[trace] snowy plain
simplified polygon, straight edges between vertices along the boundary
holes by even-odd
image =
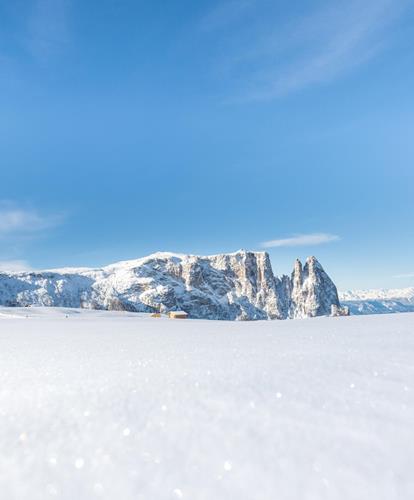
[[[141,314],[37,308],[0,308],[0,496],[2,500],[86,499],[153,500],[187,499],[196,500],[409,500],[414,498],[414,314],[309,319],[289,321],[232,322],[157,319]]]

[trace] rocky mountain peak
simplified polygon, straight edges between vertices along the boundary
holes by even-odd
[[[311,256],[306,259],[305,267],[304,265],[305,272],[308,272],[308,274],[313,273],[315,273],[319,271],[323,271],[323,268],[315,256]]]
[[[58,306],[124,310],[142,312],[185,310],[192,318],[224,319],[228,320],[241,319],[245,320],[298,318],[330,314],[332,305],[339,305],[336,288],[315,257],[308,258],[304,267],[299,260],[295,261],[293,275],[278,277],[274,275],[268,253],[240,250],[234,253],[200,256],[159,252],[144,258],[118,263],[99,269],[69,269],[32,273],[0,274],[0,305],[11,305]]]

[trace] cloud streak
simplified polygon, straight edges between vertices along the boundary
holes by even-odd
[[[0,261],[0,272],[27,272],[32,270],[32,268],[28,262],[24,260],[9,260],[5,261]]]
[[[401,274],[397,275],[394,275],[393,278],[403,278],[401,279],[408,278],[414,278],[414,272],[410,272],[410,273]]]
[[[294,247],[303,246],[314,246],[328,243],[340,240],[340,237],[336,235],[325,233],[314,233],[308,234],[296,235],[288,238],[278,239],[267,241],[262,243],[262,248]]]
[[[0,237],[5,237],[13,235],[28,235],[37,233],[43,230],[57,225],[61,220],[60,216],[49,216],[42,215],[35,211],[14,207],[5,206],[7,207],[0,208]]]
[[[352,71],[378,54],[389,42],[389,32],[395,20],[399,18],[409,4],[408,0],[340,0],[333,2],[325,0],[318,2],[318,8],[298,16],[296,12],[290,19],[281,19],[278,10],[265,0],[255,0],[253,9],[252,2],[229,2],[209,16],[216,22],[208,22],[214,35],[226,22],[226,29],[233,35],[226,38],[237,43],[228,43],[225,50],[220,46],[221,51],[226,55],[216,60],[221,76],[226,75],[240,100],[268,100],[278,98],[314,85],[329,83]]]

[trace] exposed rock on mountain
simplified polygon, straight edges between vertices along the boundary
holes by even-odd
[[[338,296],[336,287],[315,257],[309,257],[306,262],[303,268],[300,261],[296,260],[291,280],[292,286],[289,314],[289,318],[299,318],[312,317],[330,314],[332,305],[339,306]]]
[[[304,267],[297,260],[291,279],[287,276],[274,277],[268,253],[240,251],[232,254],[222,254],[204,257],[169,253],[157,253],[141,259],[119,263],[99,269],[68,269],[30,273],[0,274],[0,305],[21,305],[75,307],[98,309],[124,310],[140,312],[165,312],[171,310],[184,310],[193,318],[241,320],[303,318],[330,314],[332,305],[339,306],[337,289],[314,256],[308,259]]]

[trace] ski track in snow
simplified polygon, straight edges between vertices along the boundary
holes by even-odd
[[[91,311],[1,308],[0,321],[0,493],[1,500],[43,500],[54,497],[69,500],[103,499],[280,500],[408,500],[414,498],[414,314],[341,318],[322,318],[288,321],[230,322],[156,319],[140,314]]]

